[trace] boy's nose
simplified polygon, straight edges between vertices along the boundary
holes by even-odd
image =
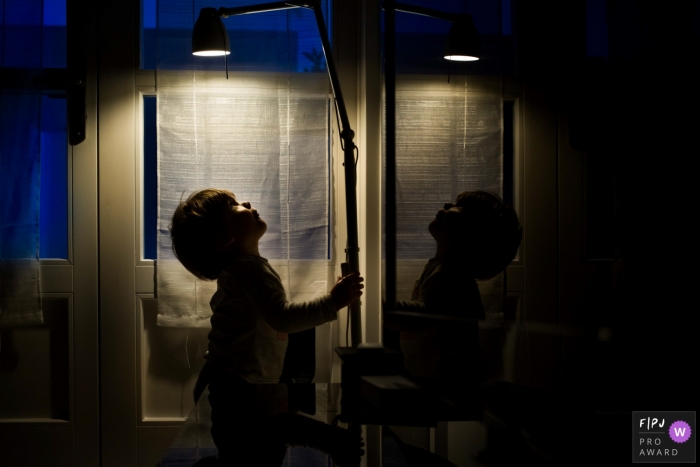
[[[248,209],[251,209],[251,205],[249,201],[245,201],[240,204],[242,205]]]
[[[449,210],[452,206],[453,208],[453,204],[451,203],[445,203],[444,205],[444,209],[447,210]]]

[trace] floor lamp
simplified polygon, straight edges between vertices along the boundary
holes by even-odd
[[[309,1],[289,1],[268,3],[230,8],[203,8],[195,24],[192,38],[193,54],[201,56],[227,56],[230,52],[230,45],[228,35],[221,19],[239,15],[299,8],[312,9],[316,20],[329,75],[336,108],[340,122],[340,135],[344,156],[345,189],[347,228],[346,262],[349,267],[346,273],[359,271],[359,256],[356,187],[355,145],[353,141],[355,134],[351,128],[324,20],[319,0]],[[349,306],[350,329],[352,336],[352,347],[357,347],[362,341],[361,316],[360,302],[356,301]]]

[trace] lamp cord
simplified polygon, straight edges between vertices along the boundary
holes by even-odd
[[[451,65],[452,59],[448,60],[448,84],[450,83],[451,69]],[[451,51],[450,52],[451,54]]]
[[[219,18],[219,24],[222,31],[222,36],[224,53],[225,67],[225,71],[226,79],[228,79],[227,52],[230,52],[229,51],[226,46],[226,38],[227,34],[225,28],[222,21]]]
[[[228,79],[228,74],[227,59],[227,55],[225,52],[224,56],[225,60],[225,67],[226,79]]]
[[[448,62],[448,84],[450,83],[451,71],[452,54],[451,47],[452,49],[452,44],[448,34],[448,47],[449,45],[448,56],[451,57],[447,60]],[[449,23],[452,24],[452,23],[453,22]]]

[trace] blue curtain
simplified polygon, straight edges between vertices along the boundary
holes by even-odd
[[[40,92],[24,89],[0,89],[0,315],[0,327],[7,327],[39,323],[43,321],[41,309],[40,286],[39,250],[41,111],[41,96]],[[41,0],[0,0],[0,60],[3,70],[30,71],[41,67],[44,60],[42,24],[45,3]]]

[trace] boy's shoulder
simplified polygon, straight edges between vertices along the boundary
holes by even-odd
[[[280,277],[265,258],[254,256],[233,258],[222,271],[218,278],[217,287],[225,293],[233,293],[242,288],[255,295],[261,297],[284,290]]]
[[[444,276],[458,276],[463,279],[474,279],[472,273],[471,275],[464,261],[457,257],[448,255],[442,257],[429,259],[424,268],[424,275],[429,276],[437,275]]]
[[[252,255],[248,255],[244,256],[241,256],[230,259],[222,271],[222,276],[245,277],[253,274],[267,272],[270,267],[269,262],[264,258]]]

